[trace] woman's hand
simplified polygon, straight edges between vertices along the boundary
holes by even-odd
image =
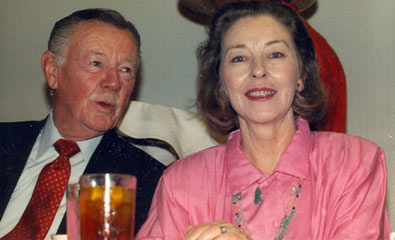
[[[221,220],[220,221],[210,222],[205,223],[195,226],[188,226],[186,230],[187,230],[187,234],[184,236],[183,240],[239,240],[248,240],[249,238],[242,232],[237,228],[231,224],[225,221]]]

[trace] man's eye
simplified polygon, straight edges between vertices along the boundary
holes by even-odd
[[[270,56],[270,58],[274,58],[277,59],[275,58],[280,58],[284,55],[282,53],[278,52],[273,52]]]
[[[238,56],[234,58],[233,57],[232,62],[241,62],[245,61],[245,58],[241,56]]]
[[[100,62],[98,61],[92,61],[90,64],[94,66],[100,66]]]
[[[127,67],[123,67],[122,70],[124,72],[129,73],[133,70],[131,68]]]

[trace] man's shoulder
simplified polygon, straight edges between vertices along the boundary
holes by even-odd
[[[122,136],[118,134],[116,130],[112,129],[104,134],[102,140],[99,147],[104,148],[111,149],[111,153],[120,155],[124,155],[125,152],[129,152],[135,154],[139,154],[144,155],[148,157],[152,157],[151,156],[131,144],[127,139]]]
[[[123,163],[129,166],[133,166],[134,168],[141,169],[148,168],[152,170],[156,170],[157,172],[161,172],[165,169],[164,165],[150,155],[142,150],[134,146],[128,141],[123,137],[121,136],[113,129],[104,134],[103,138],[100,143],[97,149],[98,150],[98,154],[105,155],[108,157],[115,158],[118,163],[123,164]]]
[[[45,120],[40,120],[42,121],[28,121],[10,122],[0,122],[0,129],[4,130],[11,129],[20,129],[31,128],[42,127],[44,123],[42,122]]]
[[[31,137],[33,137],[37,135],[43,126],[45,122],[45,120],[40,120],[42,121],[35,121],[13,122],[0,122],[0,138],[13,139],[17,138],[18,137],[22,137],[22,136],[26,138]]]

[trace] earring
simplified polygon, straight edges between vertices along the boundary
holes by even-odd
[[[297,92],[298,90],[298,89],[300,85],[301,84],[297,83],[296,88]]]
[[[228,95],[228,93],[225,87],[222,86],[221,88],[221,92],[222,90],[223,92],[227,97]]]

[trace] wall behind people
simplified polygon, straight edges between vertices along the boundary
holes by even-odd
[[[192,22],[182,16],[177,7],[177,0],[123,0],[109,1],[103,0],[89,1],[71,0],[67,1],[55,0],[51,1],[41,0],[30,1],[26,0],[0,0],[0,121],[20,121],[30,119],[42,119],[48,113],[48,104],[45,99],[45,84],[40,65],[41,54],[46,48],[46,44],[52,24],[58,19],[78,9],[93,7],[109,7],[117,10],[134,23],[141,33],[143,63],[140,90],[137,100],[185,109],[192,103],[195,96],[194,88],[197,69],[195,54],[195,47],[205,38],[205,29],[200,25]],[[374,1],[368,0],[319,0],[309,20],[310,24],[327,39],[338,55],[343,65],[347,79],[348,102],[347,111],[347,133],[362,136],[375,142],[385,149],[389,171],[388,196],[388,208],[392,226],[395,227],[395,176],[390,172],[395,172],[395,72],[394,64],[395,46],[395,34],[393,30],[395,19],[395,2],[391,0]]]

